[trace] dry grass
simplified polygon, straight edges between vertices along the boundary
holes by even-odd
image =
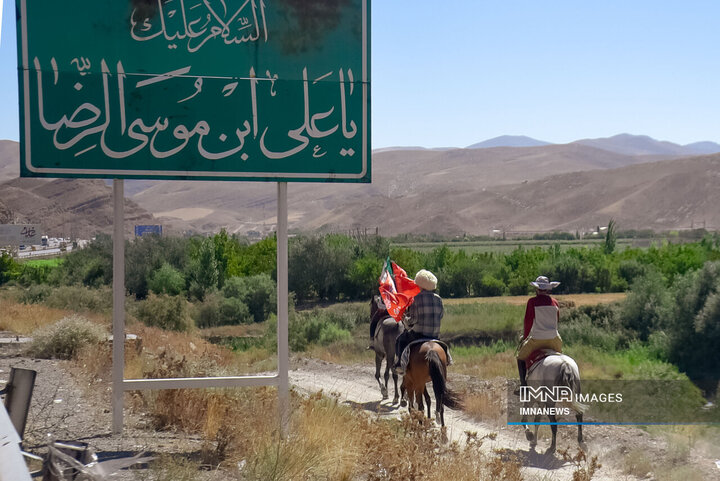
[[[26,304],[20,303],[13,299],[8,297],[4,297],[0,299],[0,330],[9,331],[21,335],[28,335],[38,329],[52,324],[61,319],[75,314],[75,311],[61,309],[49,308],[39,304]],[[94,322],[107,326],[111,323],[109,317],[101,314],[83,313],[83,317]]]
[[[478,391],[470,392],[463,395],[463,412],[476,420],[488,423],[502,423],[505,419],[506,410],[505,389],[490,389]]]
[[[636,448],[629,451],[623,458],[623,472],[640,478],[644,478],[653,471],[653,461],[647,455],[645,450],[638,448]]]
[[[455,358],[455,362],[450,369],[454,372],[473,376],[482,379],[490,379],[498,377],[509,378],[515,378],[518,376],[517,365],[513,348],[502,352],[493,354],[464,356]]]
[[[576,306],[604,304],[620,301],[626,297],[626,293],[591,293],[587,294],[570,294],[553,296],[560,301],[571,303]],[[525,306],[530,296],[507,296],[451,299],[443,299],[444,303],[449,305],[462,304],[485,303],[501,303]]]
[[[516,463],[500,462],[480,451],[481,441],[470,437],[464,446],[445,442],[445,434],[419,413],[405,416],[402,421],[379,421],[363,411],[352,409],[319,393],[305,400],[293,394],[291,430],[287,439],[280,439],[277,421],[277,390],[269,388],[224,390],[220,389],[146,391],[135,393],[135,407],[150,413],[158,430],[170,428],[201,434],[208,440],[202,455],[205,463],[212,466],[243,464],[242,478],[250,480],[351,480],[360,478],[375,481],[402,479],[415,480],[472,480],[483,479],[520,480],[520,466]],[[144,377],[167,377],[213,375],[228,368],[227,358],[212,349],[188,348],[186,335],[174,333],[164,339],[178,346],[178,354],[166,346],[151,357],[153,361],[144,363],[152,369],[144,373]],[[156,332],[153,341],[146,346],[150,350],[162,335]]]

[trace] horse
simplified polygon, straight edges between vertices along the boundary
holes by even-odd
[[[572,393],[571,400],[562,402],[574,411],[578,426],[578,442],[581,448],[585,449],[583,438],[582,427],[583,413],[589,407],[577,401],[577,397],[581,392],[579,369],[574,360],[569,356],[552,351],[549,355],[537,361],[526,377],[528,386],[537,387],[545,386],[551,390],[557,386],[569,387]],[[539,425],[535,424],[534,432],[531,432],[528,426],[524,424],[527,420],[527,415],[523,415],[521,420],[525,431],[526,438],[530,443],[530,447],[534,450],[537,444],[537,433]],[[554,454],[556,447],[557,424],[557,417],[553,414],[547,414],[551,424],[552,440],[550,447],[546,450],[545,454]],[[547,400],[539,404],[547,408],[555,407],[555,401]],[[539,422],[540,416],[538,413],[535,417],[535,423]],[[526,407],[538,401],[525,403]]]
[[[388,315],[378,321],[372,343],[372,347],[375,352],[375,364],[376,366],[375,377],[379,385],[383,400],[388,399],[388,383],[391,371],[394,384],[394,393],[393,404],[398,403],[400,397],[398,386],[398,375],[392,368],[395,357],[395,347],[396,339],[404,329],[403,323],[394,321],[396,320]],[[376,299],[371,300],[371,318],[378,309],[378,303]],[[384,376],[384,385],[381,381],[380,373],[383,360],[385,358],[386,365]]]
[[[417,403],[419,410],[424,413],[423,396],[427,404],[427,416],[431,419],[431,407],[430,396],[426,388],[426,383],[432,381],[436,404],[436,415],[434,420],[444,427],[444,406],[454,409],[462,408],[459,395],[447,388],[447,357],[444,349],[439,343],[432,341],[411,343],[408,365],[402,381],[401,390],[402,396],[407,391],[409,411],[413,411],[413,403]]]

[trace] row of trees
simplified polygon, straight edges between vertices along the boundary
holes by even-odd
[[[433,271],[439,279],[438,292],[444,297],[523,295],[528,293],[528,282],[540,274],[562,282],[556,293],[613,292],[626,291],[634,279],[656,271],[668,285],[677,277],[701,268],[708,261],[720,260],[720,238],[707,236],[699,242],[680,244],[665,243],[645,249],[635,248],[616,250],[609,228],[606,243],[593,247],[519,247],[507,254],[494,252],[470,252],[443,245],[428,252],[407,248],[392,247],[387,239],[377,236],[357,237],[335,234],[320,236],[299,236],[289,240],[289,287],[298,302],[368,299],[376,290],[378,277],[384,261],[388,255],[412,276],[422,267]],[[276,240],[271,237],[253,244],[223,231],[211,237],[181,238],[149,236],[128,241],[126,247],[126,286],[128,293],[141,300],[151,294],[184,296],[191,300],[204,301],[207,296],[224,295],[226,284],[232,279],[263,275],[269,281],[276,278]],[[85,249],[68,254],[58,267],[19,265],[6,256],[0,258],[0,283],[13,279],[24,285],[43,283],[54,285],[78,284],[91,287],[110,286],[112,278],[112,242],[108,236],[100,236]]]

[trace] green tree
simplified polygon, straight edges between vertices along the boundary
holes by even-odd
[[[188,291],[190,296],[202,301],[207,293],[217,288],[218,284],[219,275],[215,253],[215,247],[212,239],[208,238],[204,238],[196,244],[193,250],[186,277],[189,283]]]
[[[268,274],[258,274],[258,275],[246,277],[232,277],[226,281],[226,283],[221,292],[225,298],[239,300],[247,306],[249,314],[254,322],[262,322],[268,319],[271,314],[276,313],[277,299],[277,291],[275,283]]]
[[[4,251],[0,256],[0,285],[4,284],[18,276],[20,270],[18,264],[14,260],[11,255]]]
[[[668,318],[668,332],[670,336],[670,361],[674,363],[711,396],[715,396],[720,376],[720,366],[717,361],[717,347],[720,342],[720,262],[708,262],[699,270],[688,274],[679,279],[675,285],[672,314]]]
[[[165,261],[160,268],[153,273],[148,281],[148,286],[150,290],[156,294],[178,295],[183,292],[186,283],[184,275],[178,270]]]
[[[616,226],[614,219],[610,219],[607,226],[605,238],[604,243],[604,253],[608,255],[613,253],[615,251],[617,239]]]

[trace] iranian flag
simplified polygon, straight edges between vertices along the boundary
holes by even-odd
[[[404,313],[408,306],[412,303],[414,296],[418,294],[421,289],[417,286],[413,280],[408,278],[406,272],[388,258],[384,266],[379,281],[380,285],[379,290],[388,312],[397,322],[401,321]]]

